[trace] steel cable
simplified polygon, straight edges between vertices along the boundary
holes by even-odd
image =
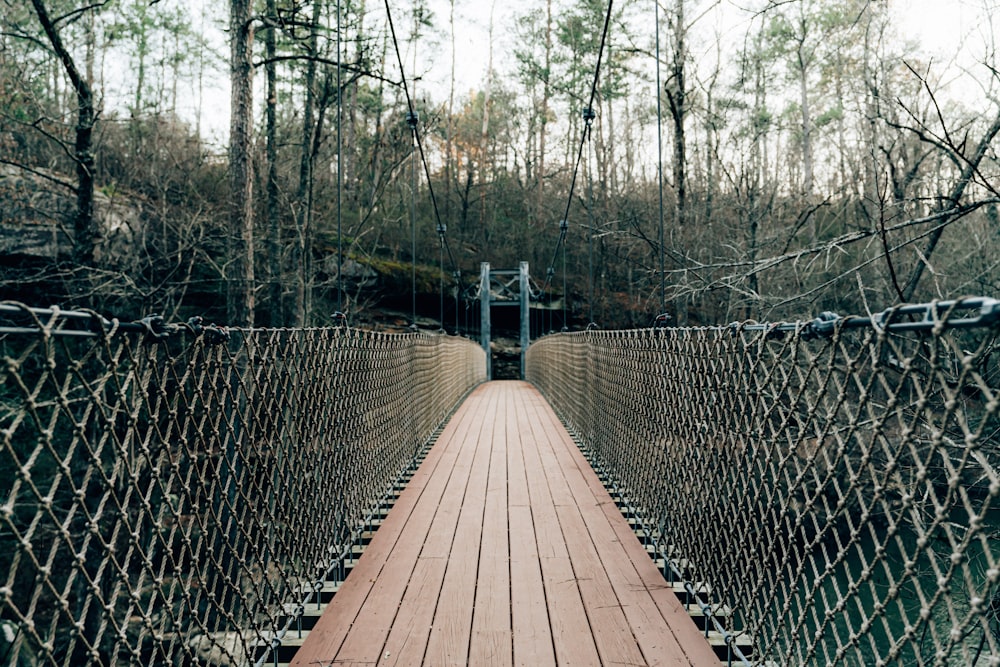
[[[563,217],[560,223],[560,233],[550,261],[548,267],[553,267],[559,254],[560,248],[564,245],[568,227],[569,215],[580,165],[583,156],[584,144],[589,133],[590,121],[587,119],[577,150],[570,183],[570,187]],[[593,114],[594,105],[605,46],[611,19],[613,4],[613,0],[609,0],[603,26],[596,64],[588,98],[588,103],[584,110],[584,115]],[[551,279],[551,272],[547,272],[546,280],[542,286],[540,291],[544,292],[548,287]]]

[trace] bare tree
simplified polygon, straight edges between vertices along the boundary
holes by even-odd
[[[265,211],[268,234],[267,242],[268,256],[268,273],[271,326],[281,326],[284,322],[283,293],[282,280],[284,264],[281,249],[281,230],[278,199],[279,195],[278,179],[277,96],[277,4],[275,0],[266,0],[265,67],[266,84],[265,115],[265,145],[267,166]]]
[[[43,0],[31,0],[37,17],[74,90],[77,104],[77,118],[75,130],[75,143],[72,154],[76,167],[76,208],[73,227],[73,259],[79,266],[93,265],[95,248],[99,234],[94,216],[95,163],[93,149],[93,136],[96,119],[94,94],[90,83],[80,72],[74,59],[64,43],[56,21],[52,18]],[[84,8],[73,12],[68,17],[89,9]]]
[[[993,189],[994,197],[998,194],[980,174],[980,167],[1000,129],[1000,105],[995,109],[992,122],[984,131],[972,151],[965,151],[966,137],[958,144],[952,136],[940,113],[938,117],[942,119],[942,133],[932,133],[928,127],[917,127],[912,130],[921,134],[922,140],[929,141],[943,150],[954,163],[960,167],[959,176],[951,189],[936,207],[935,213],[943,214],[942,218],[930,233],[916,263],[911,271],[901,294],[903,301],[909,301],[913,299],[924,271],[930,263],[931,257],[938,245],[947,226],[952,222],[962,217],[967,212],[969,204],[963,205],[962,200],[968,187],[976,180],[989,189]]]
[[[254,168],[252,159],[253,109],[252,81],[253,77],[252,46],[254,29],[251,0],[230,0],[230,55],[231,101],[229,156],[230,218],[230,251],[227,274],[227,317],[233,326],[253,326],[255,306],[253,181]]]

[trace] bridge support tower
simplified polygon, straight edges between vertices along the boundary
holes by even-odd
[[[518,270],[491,270],[488,262],[481,263],[480,291],[479,295],[481,316],[480,324],[481,334],[481,344],[486,354],[487,378],[493,380],[491,341],[491,307],[495,305],[502,306],[519,305],[520,373],[524,379],[526,369],[525,362],[527,349],[530,342],[530,295],[529,262],[521,261]],[[515,298],[513,287],[516,279],[517,293]]]

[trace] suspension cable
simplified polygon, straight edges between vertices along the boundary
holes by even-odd
[[[589,231],[588,236],[588,261],[589,283],[588,308],[589,312],[588,325],[594,324],[595,277],[594,272],[594,232],[595,228],[594,211],[593,175],[592,171],[593,151],[590,121],[587,120],[587,151],[586,172],[588,194],[587,195],[587,210]],[[590,114],[594,114],[591,109]]]
[[[342,29],[341,0],[337,0],[336,11],[337,35],[336,45],[337,51],[337,74],[336,79],[338,95],[337,100],[337,206],[336,210],[337,222],[338,255],[337,264],[338,269],[337,278],[338,303],[337,312],[344,313],[343,296],[343,252],[342,219],[343,173],[343,143],[342,139],[343,117],[342,58],[342,48],[341,37]]]
[[[662,90],[660,60],[660,33],[659,0],[654,0],[655,10],[655,32],[656,38],[655,55],[657,91],[656,97],[657,119],[657,137],[658,159],[657,165],[659,204],[659,235],[658,239],[659,249],[660,304],[660,313],[664,313],[666,309],[665,298],[664,232],[664,216],[662,140]]]
[[[416,130],[418,119],[416,112],[411,110],[407,116],[407,121],[411,128],[411,167],[410,171],[411,179],[411,193],[410,212],[411,234],[411,324],[416,327],[416,199],[417,177],[415,148],[416,138]]]
[[[439,227],[439,298],[439,314],[440,328],[443,332],[445,328],[444,313],[444,248],[443,237]]]
[[[540,291],[545,291],[549,285],[554,274],[552,269],[559,254],[560,248],[564,245],[568,227],[568,220],[583,152],[584,144],[587,139],[591,123],[587,122],[581,137],[573,170],[568,197],[563,218],[560,222],[560,233],[547,271],[546,280]],[[602,32],[598,56],[590,91],[588,103],[584,110],[585,120],[588,115],[593,114],[593,107],[596,96],[601,66],[612,14],[613,0],[609,0]],[[564,271],[565,269],[565,252],[564,254]],[[564,290],[564,304],[566,295]]]
[[[460,272],[447,240],[447,227],[442,221],[432,183],[430,170],[423,146],[422,136],[419,129],[419,118],[411,97],[390,7],[389,0],[385,0],[384,4],[393,44],[400,70],[401,80],[407,105],[408,113],[407,117],[423,168],[437,226],[437,231],[447,252],[456,282],[456,289],[460,288]],[[411,261],[415,265],[415,251]],[[456,313],[456,329],[458,324]],[[442,328],[444,327],[442,314]],[[415,276],[415,266],[413,270]]]

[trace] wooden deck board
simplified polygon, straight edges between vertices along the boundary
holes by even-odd
[[[491,454],[485,500],[472,630],[467,664],[495,665],[501,667],[512,665],[512,645],[508,527],[507,483],[507,422],[512,387],[504,385],[493,425]]]
[[[475,456],[464,497],[452,499],[461,505],[455,536],[448,555],[445,574],[441,587],[438,604],[432,622],[424,662],[428,665],[454,666],[467,664],[483,525],[489,467],[492,451],[493,420],[489,417],[497,412],[499,401],[499,392],[490,393],[489,407],[475,416],[480,422],[477,438],[465,441],[449,440],[447,445],[455,447],[475,447]]]
[[[487,396],[477,396],[469,400],[483,401],[479,404],[471,405],[464,430],[455,432],[448,430],[438,439],[442,447],[457,453],[457,462],[445,492],[440,500],[414,570],[414,575],[401,601],[395,624],[390,632],[378,661],[379,665],[419,665],[423,664],[434,617],[455,537],[464,497],[467,492],[476,455],[480,450],[480,443],[488,442],[481,432],[485,422],[478,417],[478,410],[488,411],[495,408]],[[473,446],[453,446],[453,444],[472,441]]]
[[[389,557],[404,530],[418,531],[426,520],[427,514],[435,512],[448,483],[453,478],[465,484],[471,464],[463,471],[458,464],[458,459],[463,450],[459,448],[434,447],[423,462],[368,546],[363,556],[344,583],[306,640],[310,649],[320,655],[339,655],[341,650]],[[456,414],[448,428],[452,436],[466,437],[478,421],[475,412],[476,405],[470,403],[470,410],[461,414]],[[309,654],[304,643],[291,665],[310,664],[302,660]],[[420,515],[410,522],[420,500]],[[451,474],[458,467],[459,475]],[[339,658],[346,665],[347,659]]]
[[[624,611],[589,533],[595,517],[591,514],[585,518],[583,514],[597,505],[594,497],[585,486],[584,493],[579,493],[581,484],[573,456],[559,456],[567,449],[560,436],[561,427],[535,401],[532,424],[533,428],[538,430],[536,441],[543,468],[547,469],[550,487],[559,488],[565,497],[558,517],[594,639],[602,664],[648,665],[638,646]],[[609,547],[618,547],[616,539]],[[607,521],[601,512],[601,521]]]
[[[513,409],[516,419],[514,432],[509,435],[507,452],[508,460],[508,501],[511,591],[511,611],[514,664],[525,667],[555,665],[553,642],[538,550],[536,524],[532,510],[527,477],[527,465],[524,450],[525,446],[533,447],[523,393],[519,393]]]
[[[693,623],[671,621],[676,619],[689,620],[685,611],[626,522],[596,475],[586,463],[565,429],[551,427],[553,414],[545,415],[551,409],[544,405],[534,423],[546,425],[548,442],[563,441],[551,449],[561,468],[585,524],[590,543],[581,545],[580,549],[592,549],[609,581],[615,582],[615,594],[647,665],[673,665],[677,662],[671,657],[679,652],[687,654],[685,647],[691,644],[690,660],[695,664],[705,661],[718,661],[714,653]],[[671,633],[665,634],[660,631],[664,622],[671,628]],[[582,541],[583,530],[571,534]]]
[[[532,427],[533,421],[530,417],[527,422],[523,448],[532,512],[536,522],[536,538],[556,660],[559,665],[600,665],[599,657],[559,519],[555,498],[547,477],[552,471],[546,468],[541,453],[544,449]],[[532,409],[532,401],[526,398],[523,411],[533,417],[536,411]]]
[[[581,454],[538,391],[524,382],[492,382],[478,388],[457,411],[361,559],[295,657],[292,665],[714,665],[720,662],[663,579]]]

